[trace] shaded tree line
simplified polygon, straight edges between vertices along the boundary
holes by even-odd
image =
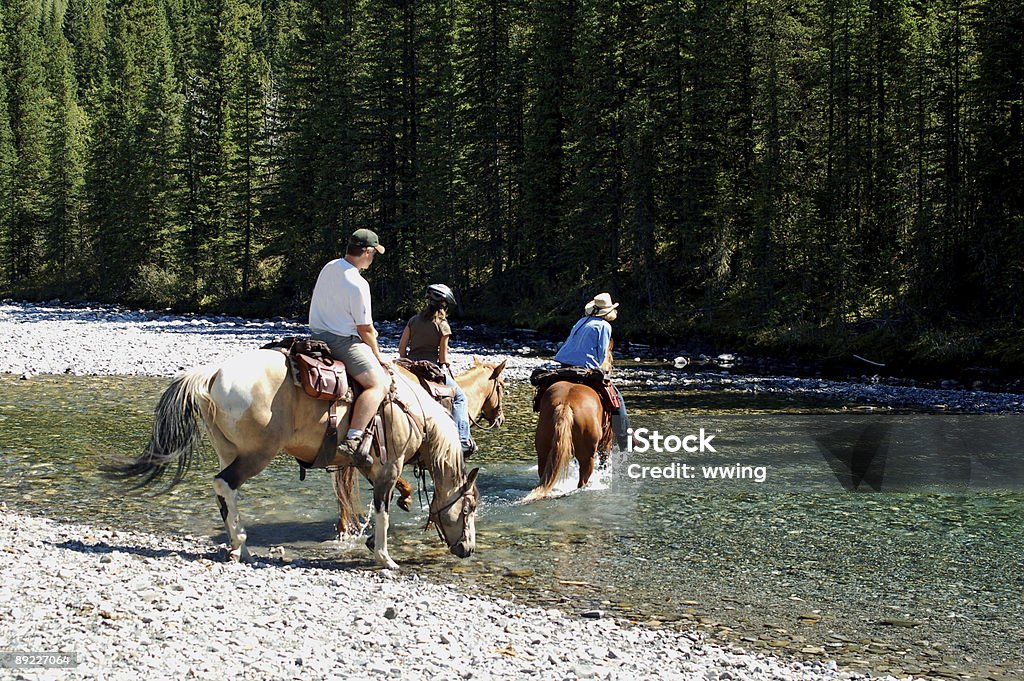
[[[34,297],[86,297],[148,305],[272,314],[303,312],[320,265],[341,253],[347,234],[363,226],[377,231],[389,249],[371,275],[380,315],[414,308],[426,283],[445,280],[461,291],[469,316],[519,325],[562,325],[598,289],[624,300],[623,330],[653,339],[695,333],[746,341],[752,348],[871,349],[883,357],[1020,359],[1024,288],[1024,6],[1011,0],[102,0],[6,0],[0,7],[0,293]]]

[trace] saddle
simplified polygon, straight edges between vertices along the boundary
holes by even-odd
[[[442,368],[433,362],[426,360],[412,360],[405,358],[400,358],[394,363],[407,370],[418,378],[421,386],[433,399],[441,404],[451,415],[455,394],[455,387],[447,385],[446,377]]]
[[[313,399],[329,401],[328,420],[323,441],[314,463],[299,462],[300,480],[304,480],[306,471],[311,468],[328,468],[335,457],[339,438],[336,406],[338,401],[354,403],[363,389],[357,381],[350,379],[344,363],[332,356],[329,346],[325,342],[309,338],[287,337],[264,345],[260,349],[276,349],[286,354],[290,373],[295,384],[302,387],[304,392]],[[383,420],[384,405],[389,401],[398,405],[409,419],[415,429],[423,431],[423,426],[418,423],[410,408],[399,399],[393,383],[391,389],[367,427],[368,436],[364,441],[364,447],[374,447],[382,464],[387,461],[388,455]]]
[[[543,367],[539,367],[532,372],[530,379],[531,384],[537,387],[537,393],[534,400],[533,411],[539,412],[541,398],[550,386],[558,382],[569,382],[584,385],[594,390],[599,396],[606,415],[611,416],[619,414],[621,406],[621,402],[612,382],[602,370],[568,366],[553,369]]]
[[[358,385],[355,381],[350,382],[344,363],[332,357],[329,346],[323,341],[308,338],[288,337],[264,345],[261,349],[278,349],[287,353],[290,371],[296,384],[301,386],[306,394],[315,399],[335,401],[342,399],[350,401],[352,397],[350,386]]]
[[[315,461],[311,464],[300,463],[300,480],[304,480],[307,468],[326,468],[333,458],[338,445],[338,434],[337,401],[342,400],[353,404],[361,389],[357,381],[350,381],[344,362],[334,358],[325,342],[309,338],[287,337],[264,345],[260,349],[276,349],[285,353],[293,382],[313,399],[329,401],[328,418],[324,439]],[[369,431],[378,426],[379,414],[371,422]],[[378,441],[375,433],[373,440]]]

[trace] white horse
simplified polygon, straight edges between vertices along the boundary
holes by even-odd
[[[250,560],[245,533],[237,507],[238,487],[264,469],[282,451],[305,463],[314,462],[324,437],[330,403],[309,398],[292,380],[284,352],[276,350],[256,350],[232,358],[219,365],[199,367],[175,378],[159,400],[150,442],[144,453],[133,462],[110,470],[122,476],[144,476],[143,485],[156,479],[175,461],[177,467],[172,484],[181,481],[201,445],[201,420],[217,454],[222,469],[213,480],[221,514],[230,539],[232,560]],[[455,425],[447,413],[414,382],[396,374],[397,397],[405,409],[391,401],[383,408],[389,460],[383,465],[375,458],[372,469],[364,471],[374,483],[374,556],[380,565],[397,568],[387,551],[388,510],[394,487],[403,464],[417,459],[433,478],[434,492],[428,515],[438,527],[451,552],[462,559],[475,551],[475,513],[480,497],[475,483],[479,469],[466,473]],[[341,434],[348,428],[349,404],[337,403],[338,429]],[[335,464],[351,463],[337,456]]]

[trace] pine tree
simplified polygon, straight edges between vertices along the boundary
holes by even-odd
[[[72,48],[71,54],[74,60],[77,87],[81,105],[91,115],[93,108],[101,103],[107,76],[106,42],[107,38],[106,15],[106,0],[68,0],[64,29]]]
[[[86,121],[84,113],[79,107],[76,80],[71,47],[62,29],[63,19],[54,7],[46,21],[45,41],[51,108],[49,116],[51,126],[48,132],[50,176],[47,192],[50,205],[44,252],[45,262],[52,272],[51,279],[62,289],[67,289],[83,265],[80,258],[83,253],[84,238],[80,230],[85,165]]]
[[[12,261],[10,253],[10,239],[15,207],[14,196],[14,178],[17,166],[17,159],[13,133],[11,129],[8,107],[8,90],[7,85],[8,45],[6,11],[5,6],[0,6],[0,286],[6,287],[11,281],[9,267]]]
[[[267,150],[266,142],[268,113],[267,106],[270,72],[269,61],[254,45],[263,19],[257,5],[243,5],[239,19],[237,41],[241,46],[241,50],[232,55],[233,63],[228,68],[239,76],[230,89],[229,99],[232,112],[229,135],[237,152],[231,162],[230,172],[233,231],[235,235],[232,248],[236,268],[240,274],[240,293],[247,297],[253,285],[256,254],[261,244],[262,211]]]
[[[325,261],[342,254],[347,236],[358,227],[357,210],[368,213],[381,205],[381,196],[368,188],[378,186],[368,179],[364,182],[365,195],[357,197],[360,162],[356,155],[362,141],[371,150],[370,140],[359,135],[354,91],[356,74],[354,48],[355,0],[308,0],[299,13],[303,21],[289,48],[289,65],[281,84],[281,99],[275,136],[281,139],[273,172],[277,175],[274,191],[275,210],[271,218],[271,241],[264,253],[282,258],[281,293],[293,311],[305,308],[317,272]]]
[[[533,5],[530,20],[532,27],[532,41],[529,50],[532,55],[528,76],[529,100],[524,122],[523,216],[525,233],[530,247],[529,258],[535,266],[524,274],[522,295],[537,302],[546,297],[545,293],[557,294],[563,303],[569,303],[560,292],[551,288],[550,283],[564,264],[558,257],[558,249],[551,246],[559,241],[563,233],[562,215],[565,211],[565,189],[570,170],[565,161],[565,134],[568,123],[567,101],[576,33],[576,0],[553,0]],[[575,303],[566,306],[566,310],[576,308]],[[547,309],[550,300],[541,304]]]
[[[523,235],[520,215],[523,154],[523,118],[526,51],[521,37],[527,17],[525,3],[490,0],[473,0],[463,4],[458,15],[455,46],[456,91],[454,171],[458,188],[455,194],[458,231],[471,238],[459,240],[450,250],[456,261],[453,273],[464,289],[478,279],[490,278],[493,294],[499,297],[508,295],[508,285],[517,286],[518,272],[534,255]],[[472,277],[471,264],[481,274]],[[504,275],[511,268],[511,276]]]
[[[972,244],[970,275],[970,306],[977,306],[979,299],[986,301],[983,311],[1011,321],[1018,329],[1024,311],[1024,190],[1021,180],[1024,175],[1024,103],[1020,94],[1024,89],[1024,43],[1020,29],[1024,22],[1024,6],[1009,0],[990,0],[977,18],[978,67],[973,89],[978,102],[977,121],[977,157],[973,173],[978,183],[979,206],[970,240]]]
[[[357,225],[375,230],[388,244],[393,244],[397,254],[376,264],[375,285],[385,279],[391,285],[377,289],[387,295],[388,303],[408,298],[411,293],[412,245],[417,241],[414,190],[411,174],[415,163],[415,113],[409,96],[415,66],[409,13],[412,0],[359,1],[355,24],[356,63],[360,69],[356,77],[355,100],[358,133],[363,142],[359,157],[359,185],[358,200],[367,207],[359,213]],[[328,224],[336,223],[336,219],[328,218]]]
[[[181,236],[181,203],[184,196],[181,163],[182,125],[184,102],[176,77],[172,43],[173,36],[164,12],[158,9],[153,15],[153,30],[144,97],[141,102],[133,137],[137,162],[133,203],[136,208],[135,232],[139,241],[150,246],[139,253],[136,265],[138,272],[135,295],[150,303],[170,305],[180,292],[180,280],[184,269],[177,257]]]
[[[565,96],[567,119],[565,134],[565,155],[567,167],[571,169],[566,194],[566,203],[561,220],[567,230],[559,248],[567,258],[559,274],[563,289],[578,286],[577,297],[586,297],[593,288],[609,288],[618,269],[618,248],[623,228],[624,201],[623,190],[623,121],[624,95],[622,91],[619,22],[619,2],[581,0],[578,4],[578,20],[573,59],[572,88]]]
[[[247,63],[245,55],[251,48],[252,37],[249,6],[242,0],[203,0],[196,37],[196,53],[194,86],[187,95],[186,112],[186,138],[189,211],[187,215],[186,258],[192,265],[193,295],[197,302],[218,300],[239,293],[242,278],[241,259],[237,255],[240,246],[238,212],[235,208],[239,183],[235,178],[238,168],[239,145],[251,131],[236,132],[236,118],[239,114],[237,88],[247,77],[240,71]]]
[[[8,39],[9,79],[9,112],[17,160],[13,180],[13,198],[8,243],[8,272],[12,284],[31,284],[40,270],[42,245],[46,228],[48,201],[45,191],[49,176],[48,156],[46,146],[49,125],[44,61],[45,53],[40,35],[41,9],[35,0],[19,0],[10,6]]]

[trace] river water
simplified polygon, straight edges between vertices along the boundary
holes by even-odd
[[[515,384],[510,391],[502,430],[477,432],[483,503],[478,519],[478,552],[461,562],[440,546],[434,533],[420,531],[425,512],[393,513],[392,556],[410,572],[472,591],[541,606],[629,619],[649,626],[695,628],[722,642],[774,653],[835,660],[850,669],[947,677],[1024,678],[1024,499],[1014,462],[1020,443],[1015,421],[962,421],[908,414],[865,415],[840,403],[713,393],[627,392],[634,427],[680,435],[704,433],[715,452],[639,453],[616,457],[587,490],[575,492],[573,480],[559,487],[564,496],[524,506],[517,504],[536,482],[530,387]],[[111,528],[194,534],[226,541],[210,484],[217,462],[212,452],[174,489],[133,491],[100,475],[100,465],[116,457],[133,457],[145,447],[154,408],[166,379],[37,376],[26,382],[0,374],[0,499],[13,509]],[[340,569],[371,566],[359,541],[333,541],[336,512],[328,476],[315,472],[299,483],[296,465],[284,456],[242,488],[241,511],[257,554]],[[1005,458],[957,458],[964,440],[976,441],[980,432],[988,439],[986,451],[1014,452]],[[843,468],[836,461],[869,445],[889,454]],[[704,463],[747,476],[725,480],[703,476]],[[695,466],[691,477],[682,477],[683,463]]]

